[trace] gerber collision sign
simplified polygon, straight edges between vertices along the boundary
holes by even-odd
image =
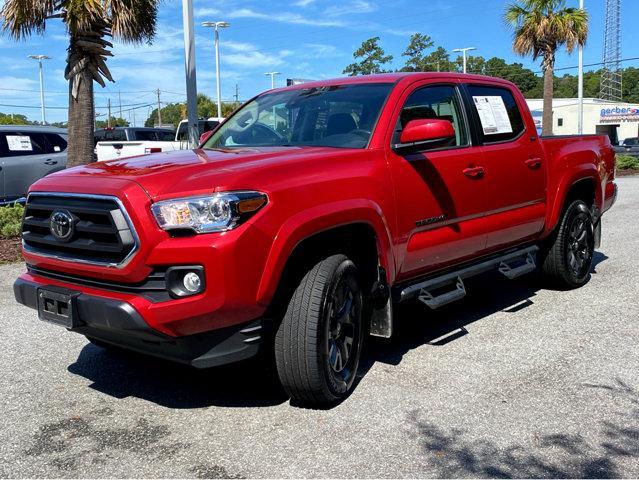
[[[600,112],[600,123],[636,122],[639,122],[639,107],[632,106],[630,107],[622,107],[602,108]]]

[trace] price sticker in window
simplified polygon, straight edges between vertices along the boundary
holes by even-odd
[[[507,133],[512,133],[513,131],[509,116],[502,96],[473,96],[473,100],[480,118],[484,135],[491,135]]]
[[[29,136],[7,135],[6,139],[9,151],[33,151],[33,147]]]

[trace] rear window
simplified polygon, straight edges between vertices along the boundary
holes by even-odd
[[[45,135],[47,146],[46,146],[48,153],[59,153],[64,152],[67,148],[67,142],[66,135],[63,135],[51,133],[48,133],[43,135]]]
[[[507,142],[515,139],[524,131],[525,127],[522,116],[512,92],[506,88],[470,84],[468,88],[474,106],[474,110],[480,129],[479,133],[483,143]]]
[[[169,130],[167,131],[157,131],[157,140],[160,141],[173,141],[175,137],[175,132]]]
[[[126,135],[126,133],[124,129],[116,129],[114,130],[105,130],[105,134],[104,141],[125,141],[127,140]]]

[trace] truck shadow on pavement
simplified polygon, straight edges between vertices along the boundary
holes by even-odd
[[[420,445],[424,462],[437,471],[437,476],[447,478],[476,477],[507,478],[636,478],[639,470],[639,391],[617,377],[611,384],[581,384],[584,395],[593,396],[597,395],[603,407],[612,412],[614,420],[598,420],[592,427],[582,426],[582,433],[577,434],[524,432],[521,444],[504,444],[491,440],[489,436],[479,438],[462,429],[445,429],[432,424],[417,410],[407,415],[411,435]]]
[[[183,409],[213,406],[236,407],[261,407],[278,405],[287,401],[288,397],[279,385],[270,359],[259,357],[253,360],[207,370],[199,370],[167,361],[116,349],[106,350],[88,343],[82,350],[76,361],[68,367],[68,371],[92,381],[91,388],[116,398],[137,397],[166,407]],[[376,362],[398,365],[408,351],[426,344],[442,346],[468,333],[465,326],[499,311],[515,313],[531,305],[536,292],[543,287],[534,277],[509,281],[498,275],[487,274],[469,282],[468,295],[464,300],[435,311],[413,301],[396,309],[393,339],[389,341],[374,340],[368,342],[360,365],[359,382]],[[608,258],[597,251],[593,264],[595,266]]]

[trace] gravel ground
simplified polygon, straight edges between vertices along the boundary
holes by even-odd
[[[398,336],[390,342],[370,342],[361,379],[352,396],[332,410],[314,411],[293,407],[278,389],[253,363],[201,372],[136,355],[108,352],[87,343],[84,338],[38,320],[36,313],[15,303],[10,285],[23,268],[19,263],[0,267],[0,403],[0,477],[430,477],[639,477],[639,302],[637,295],[639,280],[639,178],[620,178],[620,199],[604,219],[603,241],[590,282],[580,290],[565,292],[542,289],[534,278],[511,282],[490,275],[470,283],[467,299],[434,313],[418,305],[405,306],[398,311]]]

